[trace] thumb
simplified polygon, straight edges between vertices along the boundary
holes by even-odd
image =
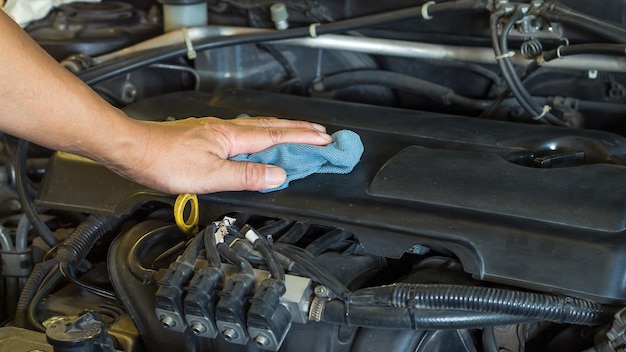
[[[251,190],[255,191],[269,189],[277,187],[283,184],[286,179],[286,174],[285,170],[277,166],[251,162],[225,161],[222,170],[221,185],[213,185],[222,190]]]

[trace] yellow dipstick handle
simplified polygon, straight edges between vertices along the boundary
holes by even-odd
[[[176,224],[181,231],[186,234],[192,234],[197,231],[199,219],[199,205],[197,195],[187,193],[178,195],[174,205],[174,216]],[[189,215],[186,221],[185,218],[185,210],[188,204],[190,204],[189,209]]]

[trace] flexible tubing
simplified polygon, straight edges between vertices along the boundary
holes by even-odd
[[[35,230],[45,243],[51,248],[57,243],[56,238],[38,214],[35,209],[29,197],[28,197],[26,188],[28,183],[26,173],[26,159],[30,142],[21,139],[17,148],[15,165],[16,173],[16,187],[18,192],[18,196],[24,212],[29,219]]]
[[[450,88],[428,81],[404,74],[394,72],[379,70],[355,70],[335,74],[327,76],[312,84],[313,91],[333,91],[338,89],[356,85],[380,85],[401,91],[424,96],[434,101],[440,102],[446,105],[455,104],[481,110],[491,106],[491,101],[473,99],[460,96]]]
[[[390,329],[432,330],[449,329],[465,329],[501,325],[507,325],[530,322],[534,320],[528,318],[496,313],[463,311],[459,310],[444,310],[416,309],[376,306],[355,305],[336,299],[324,303],[323,307],[319,308],[319,321],[350,326]]]
[[[315,257],[329,249],[333,245],[352,238],[352,234],[342,229],[335,229],[319,237],[309,244],[305,249],[309,252]]]
[[[210,267],[219,269],[221,267],[221,261],[220,257],[215,241],[215,234],[217,227],[214,223],[205,228],[204,233],[204,244],[205,252],[209,268]]]
[[[28,278],[21,293],[16,307],[15,324],[17,327],[28,328],[27,315],[27,310],[31,302],[37,293],[40,286],[44,279],[53,268],[57,267],[59,260],[53,259],[45,262],[36,264]]]
[[[428,309],[450,309],[487,312],[526,317],[532,319],[562,323],[583,325],[600,324],[611,320],[613,312],[609,308],[594,302],[575,298],[495,288],[455,285],[431,284],[415,284],[399,283],[399,284],[362,289],[354,292],[351,297],[351,302],[357,304],[361,302],[388,305],[392,307]]]
[[[319,36],[325,34],[346,32],[363,28],[381,26],[414,18],[419,18],[423,15],[422,6],[408,8],[324,24],[314,24],[310,26],[271,32],[253,33],[224,37],[208,38],[193,44],[196,52],[229,46],[306,37],[314,35]],[[112,78],[153,64],[184,55],[188,52],[188,47],[182,43],[155,49],[147,50],[119,60],[114,60],[103,65],[90,68],[78,74],[79,78],[89,85],[97,84]],[[428,7],[428,13],[431,17],[439,14],[453,11],[486,10],[488,1],[482,0],[459,0],[433,4]]]

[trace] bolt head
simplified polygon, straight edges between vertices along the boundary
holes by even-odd
[[[176,321],[172,318],[169,316],[164,316],[162,317],[161,318],[161,323],[165,328],[170,329],[176,326]]]
[[[258,335],[254,340],[255,344],[260,347],[263,347],[269,345],[270,341],[266,336],[262,335]]]
[[[222,336],[228,341],[230,341],[234,340],[238,338],[238,334],[237,331],[231,328],[227,328],[222,332]]]

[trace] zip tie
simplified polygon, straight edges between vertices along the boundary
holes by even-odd
[[[186,27],[182,27],[182,33],[184,38],[185,44],[187,48],[187,57],[191,60],[195,59],[197,56],[196,52],[193,47],[193,44],[189,35],[188,31]]]
[[[548,105],[544,105],[542,109],[542,113],[540,115],[533,117],[532,116],[532,120],[539,120],[543,118],[552,108]]]
[[[428,7],[434,4],[436,4],[435,1],[430,1],[422,5],[421,10],[421,14],[424,20],[429,20],[433,18],[432,16],[428,14]]]
[[[500,59],[513,57],[515,54],[515,52],[513,51],[509,51],[509,52],[496,56],[495,55],[495,60],[500,60]]]
[[[318,23],[314,23],[309,26],[309,33],[312,38],[317,38],[318,36],[316,31],[316,27],[320,26],[322,24]]]
[[[546,64],[545,58],[543,54],[539,55],[541,56],[538,56],[535,60],[539,66],[542,66]]]

